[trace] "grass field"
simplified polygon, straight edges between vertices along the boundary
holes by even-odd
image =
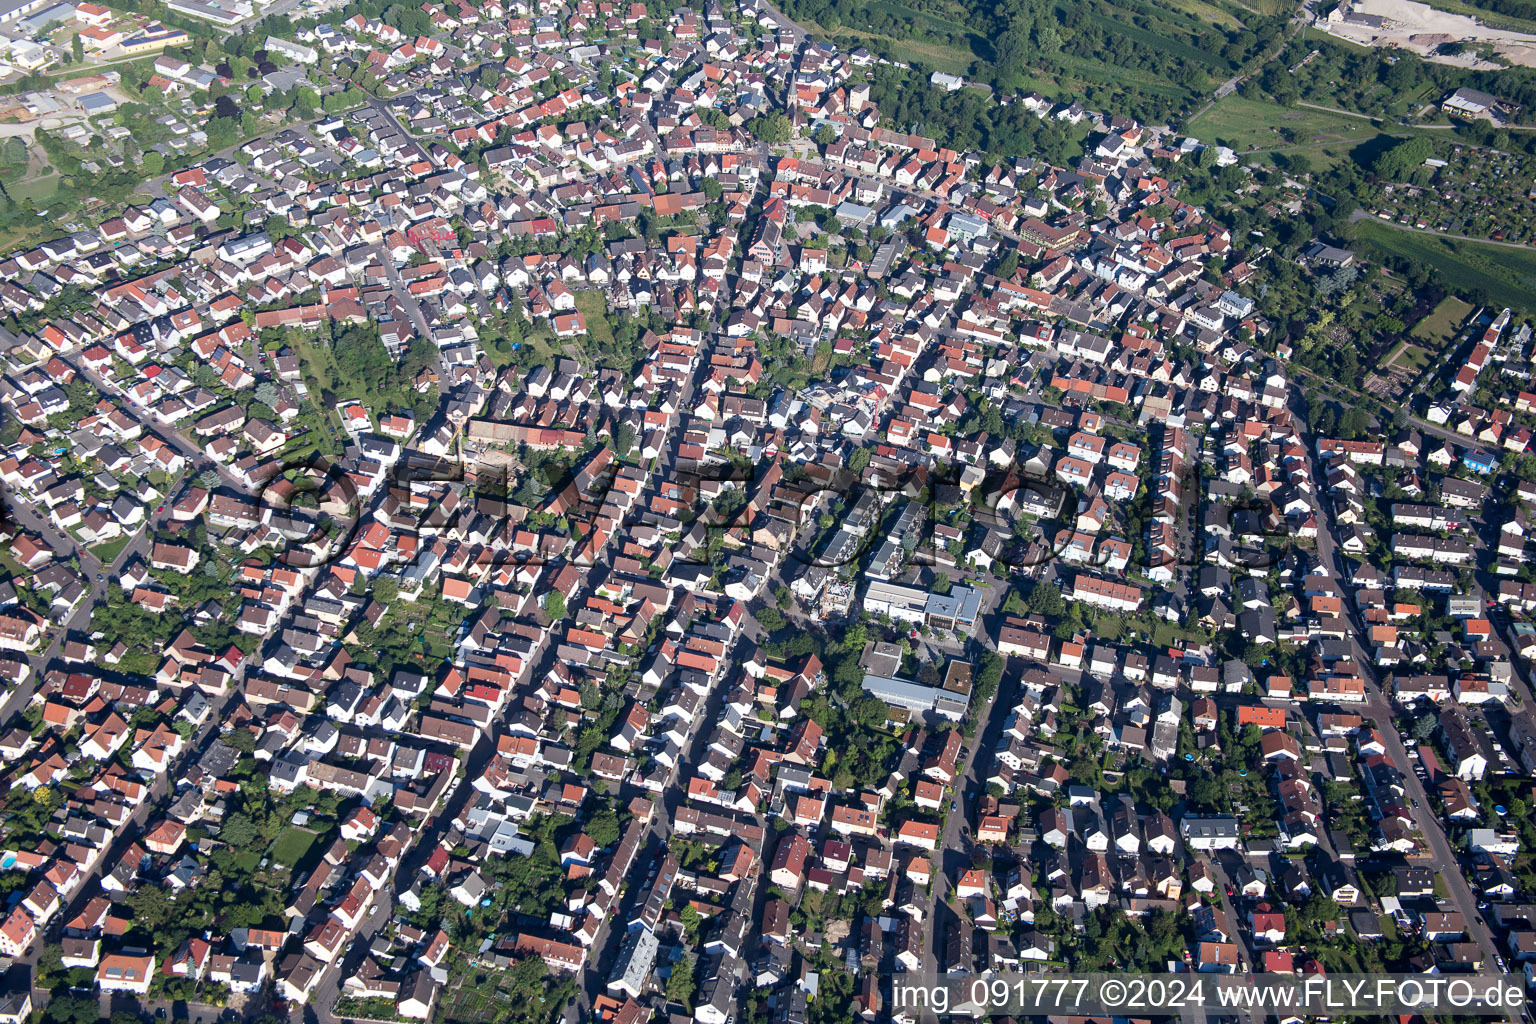
[[[1375,219],[1358,222],[1356,238],[1381,253],[1434,267],[1444,285],[1453,292],[1467,293],[1475,289],[1484,290],[1492,303],[1529,312],[1536,311],[1536,251],[1441,239],[1428,235],[1396,229]]]
[[[816,36],[831,39],[846,47],[862,45],[889,52],[894,59],[908,63],[917,62],[937,71],[959,75],[968,74],[974,61],[988,61],[994,56],[990,41],[959,19],[929,10],[921,10],[894,0],[875,0],[863,8],[871,17],[869,21],[856,22],[831,29],[814,21],[802,19],[802,24]],[[899,31],[891,26],[892,21],[910,25],[910,30]],[[879,31],[874,26],[875,14],[881,15]]]
[[[272,861],[285,867],[293,867],[300,864],[317,839],[316,834],[308,829],[290,826],[283,831],[273,843],[269,853]]]
[[[575,300],[577,309],[584,317],[588,334],[595,340],[607,347],[615,344],[612,328],[607,319],[607,302],[601,291],[584,289],[575,291]]]
[[[1209,137],[1238,151],[1284,149],[1346,143],[1353,145],[1380,134],[1369,121],[1302,107],[1289,108],[1267,100],[1256,100],[1233,94],[1222,99],[1190,124],[1191,132],[1202,138]]]
[[[315,344],[314,340],[306,333],[298,338],[294,345],[301,364],[301,371],[317,401],[321,392],[333,391],[336,368],[334,357],[328,347]]]
[[[41,146],[32,145],[27,148],[27,160],[19,165],[7,165],[0,174],[4,181],[7,193],[12,200],[19,203],[30,199],[41,208],[46,207],[58,193],[62,179],[51,164],[47,155]]]
[[[1453,296],[1447,296],[1439,305],[1416,324],[1409,333],[1412,337],[1426,343],[1428,347],[1437,348],[1450,340],[1472,312],[1474,307],[1462,300]]]
[[[29,178],[7,188],[11,197],[18,202],[30,199],[40,207],[45,206],[58,192],[61,180],[60,176],[51,173],[40,177]]]

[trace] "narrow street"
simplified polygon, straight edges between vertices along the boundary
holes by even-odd
[[[949,905],[947,897],[960,873],[972,866],[973,836],[978,803],[985,792],[986,771],[990,770],[992,754],[1000,738],[1007,710],[1014,706],[1022,673],[1020,660],[1009,658],[997,693],[978,717],[976,731],[964,748],[964,768],[945,798],[950,802],[945,811],[938,851],[933,858],[933,877],[927,940],[923,950],[924,972],[935,977],[951,965],[940,965],[939,952],[951,927],[972,927],[969,918]]]

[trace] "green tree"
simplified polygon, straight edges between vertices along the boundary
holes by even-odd
[[[987,650],[982,652],[977,664],[976,681],[973,690],[973,700],[984,704],[996,693],[1002,679],[1006,665],[1005,658],[994,651]]]
[[[172,918],[176,910],[165,887],[146,885],[134,890],[126,900],[134,912],[134,920],[153,932]]]
[[[684,927],[688,942],[691,946],[697,943],[697,937],[701,919],[697,909],[690,903],[682,908],[679,914],[679,918]]]
[[[599,849],[611,847],[620,840],[620,828],[617,816],[610,807],[603,807],[592,814],[585,827],[585,831]]]
[[[1220,810],[1222,805],[1222,785],[1214,776],[1206,774],[1189,781],[1187,792],[1189,801],[1203,810],[1212,811]]]
[[[694,974],[694,960],[690,954],[685,954],[673,967],[666,986],[666,996],[668,1000],[681,1004],[687,1012],[692,1013],[696,985]]]
[[[564,596],[555,590],[545,596],[543,607],[547,616],[553,621],[563,620],[566,614],[566,601]]]
[[[614,442],[615,450],[620,457],[627,456],[633,448],[636,438],[636,433],[632,425],[626,421],[621,423],[615,435]]]
[[[776,607],[763,607],[754,614],[759,625],[765,630],[771,633],[784,629],[785,620],[781,612]]]
[[[42,1015],[43,1024],[95,1024],[99,1017],[98,1005],[95,998],[69,994],[52,1000]]]
[[[1398,142],[1378,155],[1372,163],[1371,170],[1377,177],[1395,181],[1404,181],[1411,172],[1422,165],[1433,153],[1433,142],[1428,136],[1416,136]]]
[[[747,122],[746,127],[749,133],[759,140],[769,145],[782,145],[789,142],[792,134],[792,126],[787,116],[779,112],[756,117]]]
[[[1066,607],[1060,591],[1048,581],[1036,580],[1025,603],[1029,611],[1035,614],[1057,617],[1066,614]]]
[[[224,823],[220,836],[223,841],[233,848],[238,849],[249,848],[256,840],[258,831],[252,818],[244,812],[235,812],[228,817]]]

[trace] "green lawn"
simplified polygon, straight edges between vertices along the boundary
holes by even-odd
[[[131,540],[131,536],[125,535],[114,540],[89,548],[90,552],[100,561],[103,566],[110,566]]]
[[[1404,350],[1398,358],[1396,365],[1409,369],[1416,373],[1422,371],[1429,363],[1433,354],[1417,345],[1405,345]]]
[[[302,374],[314,397],[318,402],[321,392],[335,391],[333,383],[336,366],[334,357],[326,346],[316,344],[313,338],[306,333],[292,336],[293,347],[300,360]]]
[[[308,829],[290,826],[281,833],[271,846],[269,855],[274,863],[291,868],[301,863],[317,839],[316,834]]]
[[[1411,336],[1435,347],[1442,345],[1451,339],[1472,312],[1474,307],[1468,303],[1453,296],[1447,296],[1438,306],[1416,324],[1410,332]]]
[[[19,579],[26,579],[31,575],[31,571],[17,561],[8,548],[0,549],[0,568],[4,568],[13,576]]]
[[[1536,251],[1445,239],[1399,229],[1373,218],[1359,222],[1356,228],[1356,238],[1378,252],[1434,267],[1442,283],[1451,291],[1464,294],[1481,289],[1492,303],[1529,312],[1536,311]]]

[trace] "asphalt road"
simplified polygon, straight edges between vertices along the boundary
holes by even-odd
[[[188,461],[194,474],[209,470],[216,471],[223,483],[240,492],[248,491],[226,467],[210,458],[202,449],[179,431],[160,423],[145,409],[132,400],[115,384],[80,363],[74,353],[58,357],[80,374],[104,396],[118,399],[122,408],[142,425],[145,433],[172,447]]]
[[[136,807],[125,824],[117,829],[108,848],[50,920],[45,932],[48,941],[56,941],[65,924],[73,918],[90,897],[103,894],[99,882],[102,873],[117,864],[130,846],[140,839],[147,823],[164,811],[175,792],[171,780],[179,779],[202,755],[217,737],[243,681],[244,669],[243,664],[220,699],[211,706],[209,714],[193,734],[182,755],[162,774],[156,776],[146,799]],[[36,989],[35,964],[45,942],[35,941],[22,961],[32,972],[34,1003],[46,999],[46,993]]]
[[[1419,857],[1438,866],[1437,873],[1444,879],[1455,907],[1465,918],[1469,937],[1479,945],[1485,961],[1491,964],[1498,946],[1477,908],[1477,901],[1458,865],[1459,861],[1420,781],[1393,722],[1393,708],[1383,692],[1380,677],[1373,659],[1358,639],[1366,632],[1352,596],[1344,601],[1350,623],[1350,641],[1353,658],[1361,668],[1367,695],[1363,713],[1375,720],[1384,739],[1387,755],[1402,777],[1403,787],[1417,809],[1415,820],[1430,851]],[[1319,564],[1345,595],[1352,592],[1338,548],[1339,538],[1331,509],[1319,499],[1314,510],[1319,524],[1317,540]],[[1301,440],[1312,458],[1314,479],[1325,480],[1315,446],[1316,440],[1308,429],[1299,392],[1292,391],[1291,411]]]
[[[185,471],[179,482],[168,488],[168,495],[158,507],[162,512],[149,511],[145,521],[109,564],[104,564],[86,547],[58,528],[31,504],[11,501],[10,513],[18,524],[42,537],[52,545],[57,558],[76,557],[88,592],[61,624],[53,624],[51,642],[44,650],[27,655],[32,672],[25,682],[11,690],[0,702],[0,722],[7,722],[29,704],[43,673],[54,663],[63,642],[71,635],[88,627],[94,607],[107,602],[109,587],[114,586],[121,570],[136,556],[147,558],[151,536],[171,520],[171,508],[186,486],[187,475]]]

